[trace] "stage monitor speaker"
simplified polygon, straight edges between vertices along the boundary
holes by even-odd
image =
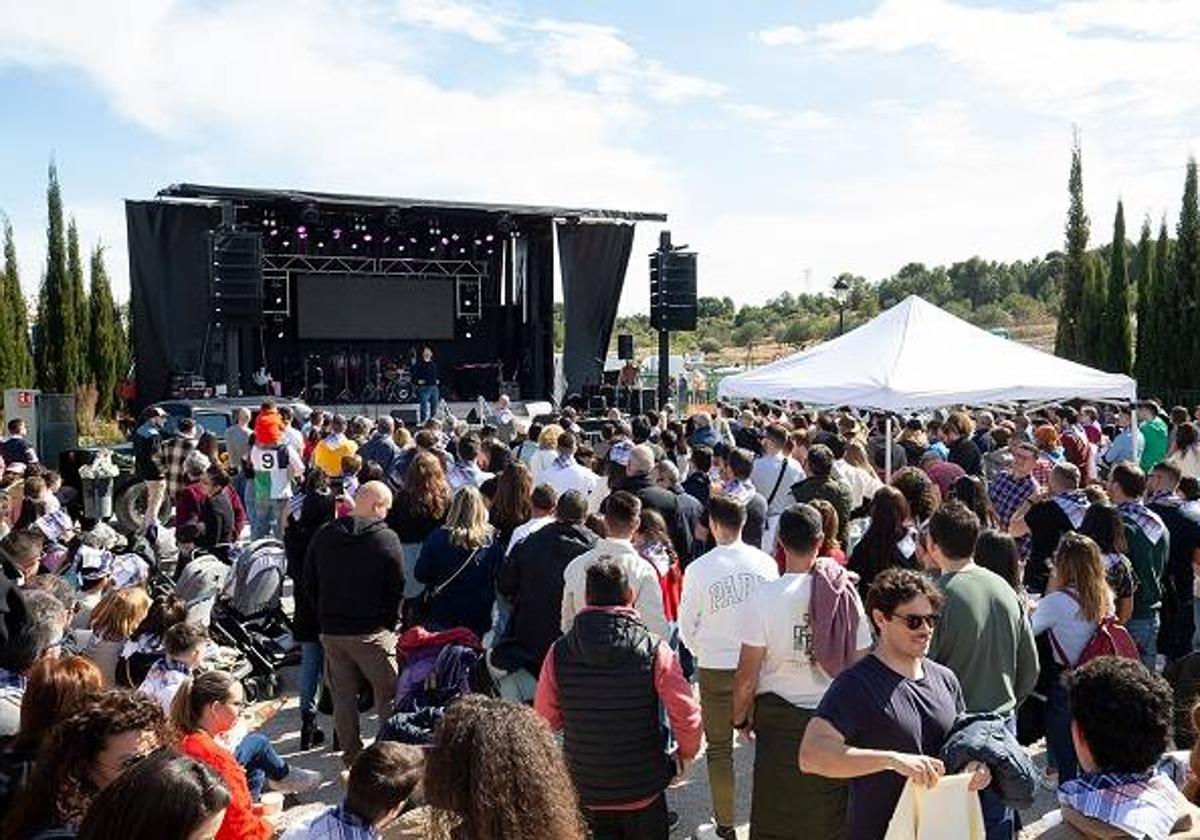
[[[608,406],[607,401],[603,395],[595,394],[589,398],[588,405],[588,409],[589,413],[606,413]]]
[[[691,331],[696,329],[697,319],[697,261],[695,252],[672,251],[655,253],[650,256],[651,316],[650,321],[653,329]]]
[[[414,429],[418,426],[419,410],[418,406],[414,405],[394,408],[390,411],[390,415],[396,420],[404,423],[407,428]]]
[[[634,340],[632,334],[618,334],[618,358],[624,361],[634,359]]]

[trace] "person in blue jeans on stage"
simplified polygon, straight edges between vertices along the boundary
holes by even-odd
[[[421,358],[413,364],[412,373],[412,379],[417,388],[418,404],[418,421],[423,422],[432,417],[440,402],[440,379],[437,364],[433,360],[433,350],[427,345],[422,348]]]

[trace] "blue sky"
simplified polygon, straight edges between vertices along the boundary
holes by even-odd
[[[102,3],[0,0],[0,207],[14,222],[26,288],[34,293],[43,257],[45,168],[51,153],[58,161],[66,201],[88,243],[105,242],[118,296],[128,294],[122,198],[142,198],[177,180],[499,201],[551,202],[667,211],[675,238],[701,251],[700,292],[756,303],[782,291],[821,291],[840,270],[879,279],[909,261],[1029,257],[1060,246],[1072,124],[1083,132],[1086,195],[1096,242],[1109,238],[1116,199],[1123,196],[1131,227],[1177,213],[1184,165],[1200,134],[1200,19],[1193,0],[842,0],[838,2],[486,2],[479,0],[188,2],[165,0]],[[652,249],[658,229],[642,225],[622,302],[625,312],[645,308],[644,253]]]

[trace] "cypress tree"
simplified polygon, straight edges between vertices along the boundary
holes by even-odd
[[[4,328],[8,331],[5,338],[8,363],[4,387],[32,387],[34,378],[34,370],[29,333],[29,319],[26,301],[21,286],[13,231],[9,221],[4,219],[4,250],[3,286],[0,290],[0,306],[4,311]]]
[[[113,302],[110,284],[105,267],[102,247],[98,245],[92,251],[90,260],[89,319],[89,337],[90,381],[94,382],[97,389],[97,414],[106,417],[112,416],[116,402],[116,391],[120,353],[119,342],[121,338],[117,323],[117,310]]]
[[[1200,339],[1195,333],[1200,327],[1200,318],[1194,310],[1200,298],[1200,210],[1197,193],[1197,164],[1193,157],[1188,162],[1182,206],[1178,224],[1175,257],[1180,323],[1176,335],[1181,343],[1180,354],[1184,366],[1179,370],[1183,377],[1174,384],[1179,389],[1189,388],[1193,385],[1192,374],[1200,360]]]
[[[1154,271],[1155,249],[1149,218],[1144,219],[1137,251],[1137,302],[1136,306],[1137,322],[1135,364],[1135,374],[1140,387],[1150,393],[1156,386],[1157,373],[1162,361],[1156,354],[1155,333],[1157,326],[1155,322],[1157,290]]]
[[[78,232],[75,220],[71,217],[67,231],[67,261],[70,284],[71,305],[74,315],[74,322],[77,338],[75,345],[76,356],[72,361],[72,381],[76,386],[91,381],[91,367],[89,356],[96,351],[87,346],[90,334],[89,323],[89,304],[85,282]]]
[[[46,266],[39,295],[36,344],[37,382],[43,390],[60,393],[75,393],[75,362],[79,357],[78,345],[80,337],[77,330],[68,274],[61,194],[55,163],[50,162],[47,195],[48,214]]]
[[[6,304],[9,272],[8,260],[5,258],[4,264],[0,265],[0,388],[14,387],[17,380],[17,362],[16,355],[19,338],[14,325],[15,315]],[[9,227],[8,220],[4,216],[4,224],[7,244],[7,236]],[[15,248],[13,255],[15,264]]]
[[[1095,254],[1088,254],[1084,262],[1084,283],[1079,311],[1079,344],[1077,359],[1085,364],[1096,366],[1103,365],[1105,353],[1103,339],[1106,302],[1104,268],[1099,256]]]
[[[1066,238],[1058,323],[1056,335],[1055,354],[1072,359],[1079,359],[1083,330],[1081,307],[1085,277],[1089,231],[1089,221],[1083,202],[1082,160],[1079,136],[1076,131],[1073,141],[1069,182],[1070,201],[1065,233]]]
[[[1155,278],[1154,288],[1156,293],[1152,318],[1154,329],[1152,333],[1154,349],[1152,353],[1157,367],[1157,373],[1153,378],[1157,390],[1151,393],[1159,396],[1175,387],[1180,377],[1178,372],[1182,369],[1176,331],[1178,305],[1174,269],[1175,265],[1173,244],[1169,237],[1165,215],[1160,226],[1159,237],[1156,245],[1154,270]]]
[[[1106,370],[1129,374],[1132,370],[1132,329],[1131,322],[1133,311],[1132,290],[1129,276],[1126,249],[1123,202],[1119,200],[1114,223],[1113,240],[1111,244],[1105,308],[1102,323],[1102,357],[1100,361]]]

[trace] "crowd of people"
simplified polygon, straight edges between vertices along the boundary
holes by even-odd
[[[588,423],[569,408],[508,438],[496,428],[430,418],[411,428],[390,417],[300,416],[266,401],[256,414],[240,409],[221,443],[191,422],[150,408],[134,435],[135,466],[148,500],[141,531],[123,540],[104,524],[71,519],[71,498],[29,445],[18,422],[0,446],[7,508],[0,517],[0,837],[255,838],[301,838],[401,836],[471,838],[665,838],[678,821],[669,791],[703,755],[713,816],[697,835],[730,839],[748,816],[752,838],[926,836],[942,812],[978,814],[978,837],[1015,838],[1038,785],[1054,790],[1061,807],[1026,831],[1039,837],[1200,836],[1200,762],[1192,713],[1199,685],[1200,435],[1188,412],[1145,403],[1132,407],[1050,406],[1031,413],[953,410],[909,419],[754,402],[680,417],[667,410]],[[284,760],[250,714],[243,684],[222,664],[208,626],[169,585],[202,559],[233,562],[245,538],[281,540],[294,600],[291,634],[298,646],[299,751],[337,749],[347,773],[333,780]],[[325,784],[345,785],[340,804],[292,821],[281,806]],[[733,755],[738,741],[755,743],[752,777],[738,778]],[[1025,747],[1045,738],[1048,767],[1036,770]],[[943,791],[939,806],[912,807],[921,791]],[[737,814],[737,788],[750,788],[750,814]],[[361,714],[373,708],[379,730],[364,733]],[[332,711],[330,738],[319,720]]]

